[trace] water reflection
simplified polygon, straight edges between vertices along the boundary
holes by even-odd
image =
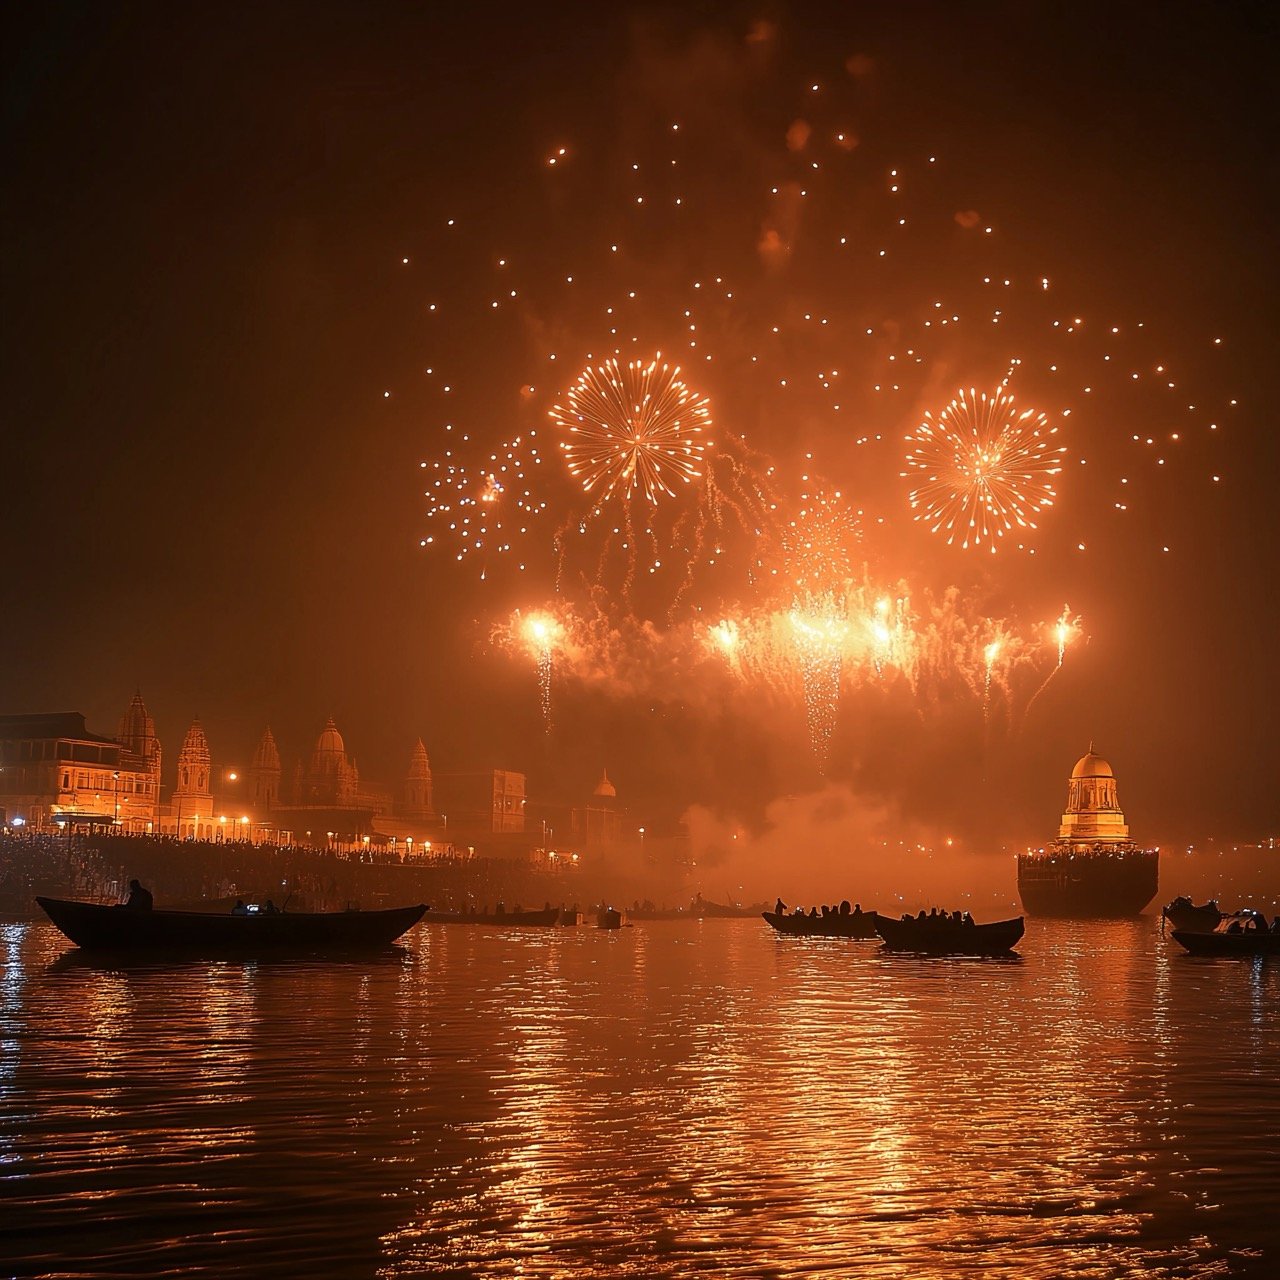
[[[885,958],[873,943],[777,938],[753,921],[659,922],[617,932],[421,929],[396,954],[357,961],[124,965],[70,959],[45,925],[5,933],[0,988],[0,1179],[18,1212],[17,1269],[193,1270],[207,1275],[673,1275],[843,1274],[960,1276],[1262,1275],[1280,1241],[1268,1207],[1280,1190],[1280,1094],[1273,1080],[1280,1042],[1278,964],[1199,961],[1178,955],[1149,920],[1083,927],[1031,922],[1016,962]]]

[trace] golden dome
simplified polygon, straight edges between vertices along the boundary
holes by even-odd
[[[1071,776],[1074,779],[1103,777],[1108,778],[1114,777],[1113,771],[1109,763],[1103,758],[1095,753],[1091,742],[1088,752],[1080,758],[1073,768]]]
[[[606,770],[602,772],[602,779],[597,785],[593,793],[595,797],[610,798],[616,798],[616,789],[610,781]]]

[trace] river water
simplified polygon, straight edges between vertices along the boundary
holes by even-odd
[[[639,923],[620,932],[419,927],[397,954],[373,962],[88,964],[47,924],[0,925],[0,1272],[24,1276],[345,1277],[772,1276],[965,1277],[1278,1276],[1280,1265],[1280,961],[1194,960],[1146,919],[1081,925],[1030,920],[1016,960],[934,960],[884,956],[874,943],[775,938],[761,920]]]

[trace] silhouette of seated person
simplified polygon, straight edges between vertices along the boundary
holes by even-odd
[[[126,909],[141,911],[149,911],[153,909],[153,894],[142,885],[138,879],[134,878],[129,883],[129,894],[126,900],[120,905]]]
[[[779,896],[774,907],[775,915],[784,916],[787,911],[787,906]]]
[[[855,903],[853,909],[853,916],[862,916],[862,909],[859,903]]]
[[[842,900],[839,907],[839,915],[846,917],[850,914],[850,903],[846,900]]]
[[[242,899],[237,899],[231,911],[232,915],[246,915],[250,914],[248,908]]]
[[[274,903],[272,899],[268,899],[263,906],[262,910],[264,914],[272,915],[281,913],[279,909]]]
[[[813,919],[817,919],[819,914],[817,905],[810,909],[809,917]]]

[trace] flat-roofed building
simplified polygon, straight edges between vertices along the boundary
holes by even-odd
[[[61,827],[108,827],[139,835],[155,830],[159,785],[154,756],[133,750],[120,741],[90,732],[81,712],[0,716],[0,804],[6,825],[45,830]]]

